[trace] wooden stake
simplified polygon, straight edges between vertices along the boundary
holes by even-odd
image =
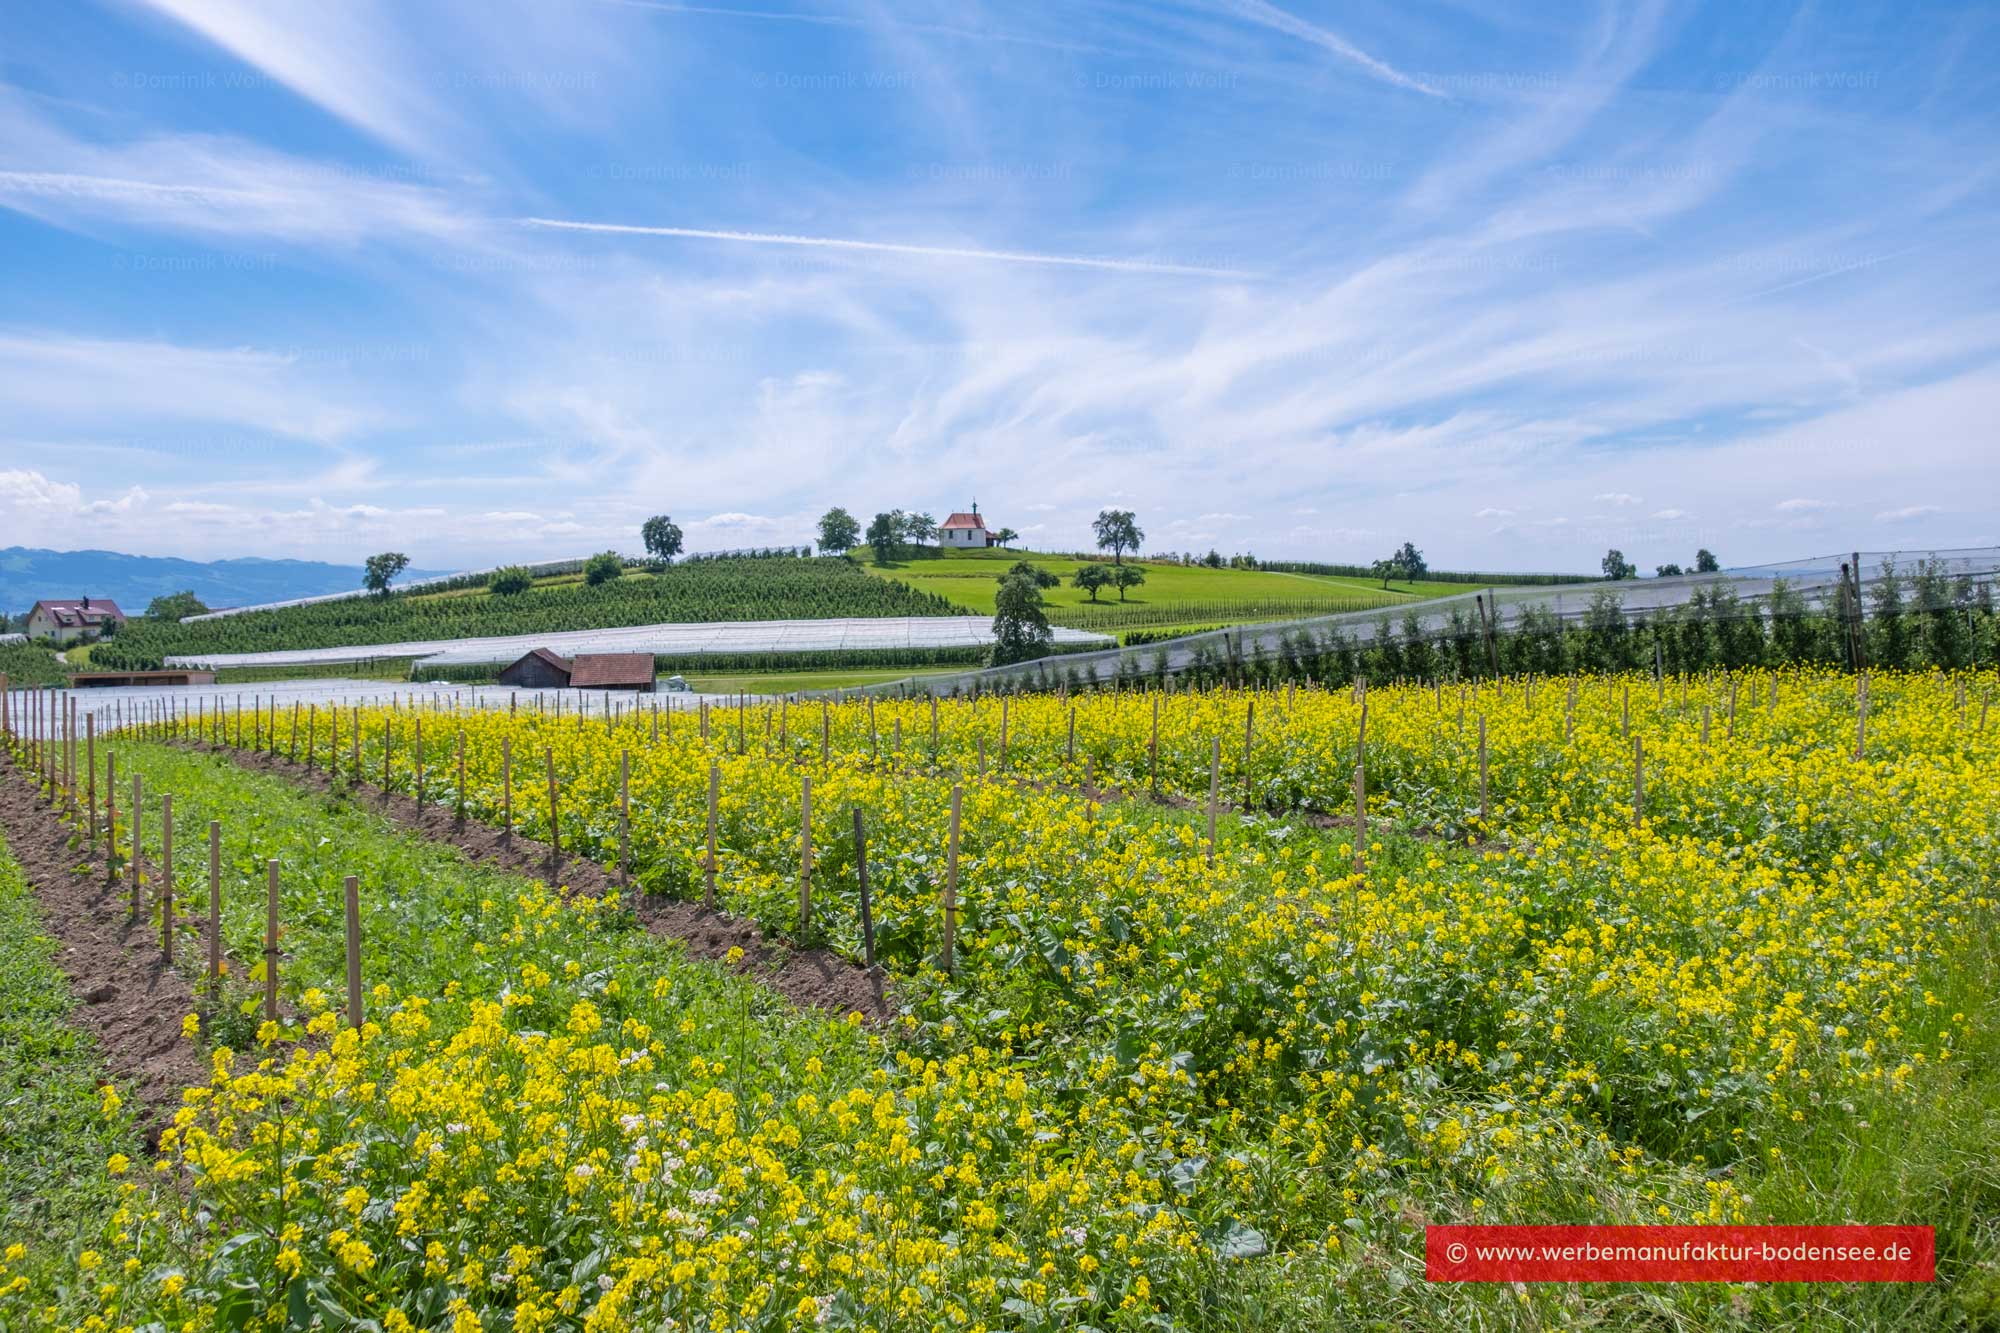
[[[280,916],[279,893],[280,872],[278,859],[268,859],[267,864],[267,926],[264,953],[265,975],[265,1018],[274,1022],[278,1017],[279,928]]]
[[[309,707],[306,752],[306,766],[309,771],[313,771],[315,764],[316,730],[316,721],[317,707],[316,703]]]
[[[219,821],[211,820],[208,833],[208,856],[209,886],[207,916],[207,976],[213,980],[221,976],[220,896],[221,878],[221,826]]]
[[[1255,702],[1254,698],[1247,703],[1244,742],[1243,769],[1243,791],[1242,806],[1247,811],[1253,807],[1254,767],[1253,757]]]
[[[1633,737],[1633,824],[1636,829],[1643,824],[1645,803],[1644,796],[1643,744],[1640,737]]]
[[[95,724],[94,713],[85,717],[86,737],[86,752],[88,824],[88,846],[94,849],[97,843],[97,827],[98,819],[96,785],[95,746]],[[4,684],[4,676],[0,676],[0,684]]]
[[[621,888],[629,886],[630,865],[629,812],[629,750],[620,750],[619,842],[619,880]]]
[[[136,920],[143,914],[142,831],[142,778],[136,774],[132,778],[131,816],[130,821],[131,869],[131,915]]]
[[[461,727],[456,734],[456,774],[457,782],[456,805],[456,821],[462,824],[466,816],[466,779],[465,734]]]
[[[859,911],[864,940],[864,952],[866,965],[871,972],[875,967],[874,931],[866,855],[866,838],[860,806],[852,807],[852,817],[859,891]]]
[[[119,865],[116,833],[116,781],[115,754],[108,754],[106,768],[106,834],[107,856],[107,885],[116,885]]]
[[[812,853],[811,830],[811,778],[809,772],[801,777],[800,851],[801,861],[799,876],[799,937],[804,940],[810,928]]]
[[[946,973],[955,975],[955,934],[961,826],[962,787],[955,784],[952,789],[950,803],[946,879],[942,900],[943,912],[942,953],[943,968]]]
[[[1073,704],[1068,707],[1066,762],[1073,764],[1075,759],[1075,708]]]
[[[1206,858],[1211,867],[1215,862],[1217,836],[1216,832],[1219,785],[1219,767],[1220,739],[1212,737],[1211,765],[1209,779],[1207,807],[1207,837]]]
[[[561,850],[559,824],[558,781],[551,747],[545,747],[545,759],[550,809],[550,866],[552,875],[559,871],[561,860]]]
[[[347,1004],[347,1016],[350,1027],[358,1031],[362,1027],[364,1018],[360,956],[361,931],[358,896],[358,876],[348,875],[344,879]]]
[[[1353,776],[1354,798],[1354,838],[1353,859],[1355,872],[1359,873],[1364,870],[1368,834],[1366,800],[1365,766],[1357,764]]]
[[[1158,799],[1159,785],[1158,778],[1160,697],[1156,695],[1152,703],[1152,713],[1151,734],[1148,747],[1149,763],[1149,778],[1151,793],[1154,799]]]
[[[1866,743],[1866,731],[1869,700],[1866,672],[1857,676],[1857,697],[1856,736],[1854,758],[1858,761],[1865,757]]]
[[[1488,752],[1486,719],[1482,714],[1478,720],[1479,807],[1479,818],[1483,826],[1488,821],[1489,813]]]
[[[503,797],[503,838],[510,839],[513,831],[512,796],[512,772],[511,737],[503,737],[501,749]]]
[[[706,836],[706,856],[704,864],[704,906],[707,910],[714,911],[717,863],[717,832],[720,777],[719,766],[711,761],[708,773],[707,815]]]
[[[171,965],[173,957],[174,892],[173,865],[173,799],[170,793],[161,797],[162,809],[162,866],[161,889],[162,921],[162,945],[165,961]]]

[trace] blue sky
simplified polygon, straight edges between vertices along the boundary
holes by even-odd
[[[1181,3],[705,5],[629,0],[126,0],[9,7],[0,34],[0,543],[345,560],[393,546],[430,568],[633,547],[646,514],[672,512],[698,549],[805,540],[824,508],[981,509],[1043,548],[1079,547],[1101,506],[1136,509],[1153,547],[1357,561],[1414,539],[1437,567],[1589,569],[1613,545],[1647,568],[1709,546],[1733,564],[1836,550],[2000,542],[2000,11],[1984,5]]]

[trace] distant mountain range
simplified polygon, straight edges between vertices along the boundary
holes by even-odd
[[[201,562],[169,557],[150,557],[99,550],[65,551],[18,547],[0,548],[0,614],[20,616],[38,599],[90,597],[114,600],[128,616],[141,615],[154,597],[188,589],[212,609],[347,591],[361,587],[362,568],[321,562],[250,557]],[[451,572],[410,569],[401,577],[410,579]]]

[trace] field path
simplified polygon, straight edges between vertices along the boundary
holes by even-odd
[[[189,982],[166,962],[149,926],[131,918],[127,883],[107,884],[104,864],[94,850],[69,844],[73,831],[35,795],[32,779],[10,759],[0,760],[0,827],[34,894],[45,933],[61,945],[58,961],[79,1001],[70,1019],[97,1037],[106,1065],[136,1092],[137,1118],[150,1150],[180,1104],[183,1089],[209,1083],[208,1063],[181,1032],[182,1019],[199,1008]]]
[[[827,949],[798,950],[768,939],[754,923],[688,902],[647,895],[634,890],[624,899],[647,930],[682,942],[690,957],[727,964],[731,949],[743,950],[736,969],[769,986],[795,1005],[821,1009],[840,1015],[857,1012],[870,1022],[887,1022],[897,1011],[883,978]],[[551,851],[546,843],[508,833],[473,820],[459,820],[449,808],[418,805],[412,797],[384,793],[372,783],[346,783],[358,805],[422,836],[450,845],[474,861],[486,861],[530,878],[548,878]],[[325,771],[305,769],[280,756],[247,753],[199,742],[180,746],[222,756],[247,771],[278,778],[315,791],[331,793],[333,782]],[[555,880],[576,892],[596,896],[620,891],[615,872],[575,853],[564,854]]]

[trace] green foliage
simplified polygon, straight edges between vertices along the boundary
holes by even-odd
[[[900,509],[877,513],[869,524],[866,535],[867,543],[873,551],[878,563],[886,563],[896,558],[901,552],[906,531],[906,515]]]
[[[89,663],[90,669],[109,671],[144,671],[161,669],[164,665],[163,654],[146,647],[138,634],[122,636],[117,642],[104,641],[92,646]]]
[[[617,579],[624,573],[624,559],[614,551],[604,551],[590,557],[585,561],[584,574],[586,586],[597,587]]]
[[[487,590],[497,595],[511,596],[528,591],[534,584],[533,574],[523,565],[509,565],[494,571],[487,584]]]
[[[875,577],[845,559],[782,556],[685,559],[653,575],[623,578],[595,587],[582,583],[538,586],[506,598],[473,593],[439,597],[426,592],[340,600],[254,612],[185,624],[135,622],[119,646],[152,656],[248,652],[284,649],[359,646],[421,640],[605,628],[668,622],[695,623],[742,620],[963,614],[948,599]],[[92,655],[105,653],[110,645],[98,645]]]
[[[144,614],[149,618],[159,620],[177,620],[186,616],[205,614],[210,609],[189,589],[153,598]]]
[[[684,534],[681,528],[668,515],[657,515],[646,520],[641,529],[642,541],[645,548],[656,560],[663,562],[670,560],[682,551]]]
[[[1074,572],[1071,585],[1086,592],[1091,602],[1096,602],[1100,590],[1113,584],[1115,578],[1112,567],[1093,562],[1082,565]]]
[[[1719,572],[1720,567],[1716,556],[1705,548],[1697,550],[1694,572],[1699,573]]]
[[[1133,511],[1107,509],[1100,512],[1093,522],[1093,530],[1098,548],[1113,552],[1115,563],[1122,563],[1122,556],[1127,550],[1137,552],[1144,539],[1144,532],[1137,524]]]
[[[1121,603],[1126,602],[1126,594],[1129,589],[1141,586],[1146,582],[1146,573],[1142,565],[1119,565],[1114,567],[1112,581],[1119,591],[1119,599]]]
[[[1036,580],[1024,574],[1016,574],[1002,581],[996,600],[992,664],[999,665],[1045,656],[1052,637],[1052,631],[1042,608],[1042,596]]]
[[[386,595],[393,580],[407,568],[410,562],[407,555],[395,551],[368,556],[364,566],[364,586],[380,595]]]
[[[1622,551],[1613,548],[1609,550],[1601,562],[1601,570],[1605,578],[1614,581],[1635,578],[1638,572],[1635,566],[1627,560]]]
[[[1039,589],[1050,589],[1060,586],[1061,580],[1057,575],[1045,567],[1024,560],[1017,562],[1003,573],[996,577],[1002,582],[1011,577],[1025,577],[1031,579]]]
[[[1507,573],[1456,571],[1430,571],[1418,551],[1416,573],[1405,576],[1437,583],[1464,583],[1491,586],[1538,586],[1592,581],[1598,576],[1581,574],[1537,573]],[[1376,578],[1373,564],[1365,565],[1301,561],[1263,560],[1260,567],[1270,571],[1348,578]],[[1222,558],[1211,551],[1212,561],[1205,556],[1199,563],[1219,563]]]
[[[857,520],[844,508],[836,506],[828,510],[821,518],[818,525],[818,543],[822,551],[843,554],[860,543],[862,531]]]
[[[61,685],[66,682],[68,668],[56,657],[54,648],[41,641],[32,640],[24,644],[0,644],[0,674],[7,675],[10,688]]]

